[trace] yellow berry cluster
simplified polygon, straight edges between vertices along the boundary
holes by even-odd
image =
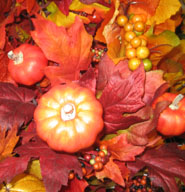
[[[142,61],[146,72],[152,69],[152,64],[151,62],[148,58],[150,54],[150,50],[147,46],[147,38],[143,34],[146,28],[146,18],[142,15],[138,15],[136,14],[129,17],[125,15],[119,15],[116,19],[117,24],[124,29],[124,39],[122,40],[124,44],[125,50],[125,56],[129,59],[128,64],[130,70],[134,70],[138,68]]]

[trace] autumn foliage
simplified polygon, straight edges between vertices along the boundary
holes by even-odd
[[[148,191],[181,192],[185,189],[185,126],[183,134],[177,136],[172,134],[166,136],[157,131],[158,121],[161,113],[172,103],[165,99],[152,106],[154,101],[166,92],[185,95],[185,38],[184,1],[174,0],[54,0],[2,0],[0,4],[0,149],[0,192],[22,191],[57,192],[101,192],[106,191],[127,192],[146,187]],[[59,150],[55,151],[41,138],[46,136],[52,140],[52,145],[59,149],[55,139],[46,133],[39,137],[43,130],[38,134],[37,129],[38,123],[33,117],[41,97],[47,94],[54,87],[65,85],[68,89],[69,84],[76,84],[84,90],[88,89],[98,106],[101,105],[101,126],[94,122],[91,128],[92,133],[86,133],[84,138],[88,141],[88,146],[76,147],[80,143],[80,139],[77,134],[76,141],[72,143],[78,150]],[[42,74],[43,78],[35,83],[25,84],[16,81],[8,68],[10,60],[8,53],[23,44],[35,45],[42,53],[47,61],[43,68]],[[125,22],[134,26],[133,15],[141,16],[144,27],[139,34],[136,26],[133,34],[147,43],[141,46],[147,48],[147,58],[151,63],[147,70],[141,54],[138,67],[130,68],[130,60],[132,56],[127,57],[126,50],[130,45],[125,36],[126,31],[123,25],[116,19],[123,14],[126,18]],[[182,111],[179,119],[185,119],[185,115]],[[93,107],[92,116],[95,117],[96,111]],[[95,135],[91,143],[91,135]],[[32,70],[32,76],[37,75]],[[33,56],[30,50],[29,56]],[[88,122],[88,117],[84,119]]]

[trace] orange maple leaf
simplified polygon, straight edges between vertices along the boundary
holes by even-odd
[[[11,155],[12,152],[19,139],[19,136],[17,136],[17,128],[15,125],[13,128],[6,133],[6,129],[1,129],[0,134],[0,160],[1,160]]]
[[[95,174],[97,178],[103,180],[105,178],[109,178],[118,184],[124,187],[125,186],[125,182],[124,181],[120,170],[118,165],[117,164],[113,162],[113,158],[111,156],[109,160],[106,164],[105,166],[104,164],[104,169],[101,171],[96,172]]]
[[[81,70],[87,70],[89,66],[90,62],[90,50],[92,43],[92,36],[87,33],[84,27],[83,23],[79,17],[75,17],[75,21],[68,29],[62,26],[58,26],[54,23],[38,16],[38,18],[33,20],[34,25],[36,30],[31,33],[34,40],[40,47],[43,51],[48,59],[57,63],[60,66],[50,66],[46,67],[45,73],[51,82],[52,81],[62,78],[69,80],[75,80],[79,79]]]
[[[107,140],[101,141],[101,144],[105,144],[107,146],[108,150],[111,154],[111,157],[116,160],[125,161],[133,161],[135,160],[135,156],[140,154],[144,151],[145,147],[137,146],[130,144],[127,139],[127,134],[121,134],[111,139]]]

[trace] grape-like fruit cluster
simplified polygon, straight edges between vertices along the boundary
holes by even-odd
[[[105,145],[100,145],[100,147],[96,149],[96,155],[94,154],[90,154],[86,153],[81,159],[80,164],[81,162],[81,167],[83,175],[84,176],[88,175],[87,174],[87,170],[86,167],[88,163],[88,168],[90,165],[91,169],[92,169],[96,171],[100,171],[102,170],[104,165],[109,161],[110,153],[107,149],[107,146]],[[76,176],[78,179],[78,175],[75,175],[75,174],[73,170],[72,169],[69,173],[68,178],[69,180],[73,180],[75,177]],[[83,158],[83,162],[82,160]]]
[[[91,165],[95,171],[100,171],[102,170],[104,165],[108,162],[110,155],[110,154],[107,149],[107,146],[106,145],[102,145],[98,148],[98,152],[97,155],[87,154],[84,155],[84,157],[85,161]]]
[[[150,59],[148,59],[150,52],[149,48],[147,46],[147,38],[143,34],[145,31],[146,27],[145,22],[146,22],[146,18],[142,15],[135,14],[128,17],[125,15],[119,15],[116,20],[117,24],[124,29],[124,38],[122,41],[124,40],[125,52],[125,56],[129,59],[128,63],[129,69],[133,71],[134,70],[138,68],[141,63],[142,61],[146,72],[152,69],[152,63]]]
[[[102,48],[104,49],[100,48],[94,47],[96,48],[92,48],[91,51],[93,54],[92,60],[93,62],[98,63],[104,55],[107,50],[107,48]]]

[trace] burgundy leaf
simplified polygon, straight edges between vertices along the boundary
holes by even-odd
[[[0,82],[0,123],[1,127],[5,127],[10,128],[15,124],[19,126],[23,124],[24,122],[27,123],[32,119],[33,114],[35,107],[35,106],[31,101],[35,96],[34,92],[32,90],[25,88],[21,87],[19,88],[14,86],[13,84]]]
[[[34,137],[35,137],[37,133],[36,132],[36,125],[34,121],[32,121],[27,128],[28,129],[24,129],[21,133],[20,135],[22,138],[21,143],[24,144],[28,142]]]
[[[142,99],[144,92],[144,86],[145,74],[143,65],[141,65],[138,69],[131,73],[131,75],[126,78],[123,79],[120,75],[118,71],[113,74],[109,80],[105,88],[104,89],[100,98],[100,102],[102,103],[104,110],[104,121],[106,129],[105,128],[106,133],[110,133],[122,128],[122,129],[127,128],[130,123],[130,116],[128,120],[125,115],[124,117],[123,114],[126,113],[132,113],[136,112],[142,107],[145,105]],[[138,117],[133,117],[136,118]]]
[[[47,144],[38,138],[36,138],[34,142],[30,142],[17,148],[16,151],[21,157],[28,156],[31,158],[39,158],[43,180],[46,188],[48,192],[58,192],[62,186],[62,185],[67,186],[68,182],[68,175],[71,170],[75,170],[73,171],[78,174],[81,179],[82,177],[82,172],[80,164],[76,156],[69,154],[58,153],[49,148]]]
[[[56,3],[58,7],[61,11],[61,12],[67,16],[69,13],[69,7],[72,1],[73,0],[63,0],[61,1],[56,1]]]
[[[27,168],[28,163],[29,159],[28,155],[23,157],[18,157],[20,158],[13,157],[9,157],[5,159],[1,162],[0,163],[0,183],[4,182],[3,181],[8,183],[9,182],[17,175],[24,172]]]
[[[128,164],[127,165],[132,174],[131,173],[132,176],[136,173],[141,169],[145,167],[147,167],[149,172],[149,176],[152,180],[152,183],[157,186],[161,186],[164,190],[165,191],[171,192],[178,191],[178,187],[176,183],[175,182],[175,177],[179,178],[183,181],[185,181],[185,151],[181,151],[177,148],[176,144],[166,144],[162,146],[159,148],[153,149],[149,149],[140,157],[136,159],[136,162],[128,162]]]
[[[94,94],[96,90],[96,77],[95,70],[92,68],[91,67],[88,71],[83,74],[79,81],[79,84],[84,87],[88,88],[93,91]]]
[[[80,0],[80,2],[86,4],[90,4],[98,2],[98,0]]]
[[[164,101],[157,104],[155,110],[151,110],[153,109],[149,106],[148,106],[142,109],[148,108],[148,114],[150,117],[151,118],[147,120],[133,125],[129,128],[128,137],[129,142],[130,142],[134,145],[147,145],[149,141],[148,136],[149,132],[150,133],[156,128],[158,120],[159,117],[161,112],[171,103],[167,101]]]
[[[119,71],[121,76],[124,75],[123,79],[124,78],[126,78],[129,74],[130,76],[131,72],[128,68],[127,62],[129,62],[126,60],[119,62],[116,66],[113,62],[108,56],[106,53],[105,55],[101,60],[98,66],[98,74],[97,85],[97,89],[102,90],[103,90],[106,85],[114,72]]]
[[[11,1],[13,0],[8,0],[6,1],[1,1],[0,6],[0,22],[1,24],[3,20],[4,22],[6,15],[5,17],[5,13],[9,12],[11,8],[13,2]]]
[[[150,71],[146,73],[145,89],[145,93],[143,99],[143,100],[146,104],[150,104],[153,98],[155,93],[160,86],[166,83],[164,79],[163,78],[163,72],[160,70],[152,70],[154,71]]]

